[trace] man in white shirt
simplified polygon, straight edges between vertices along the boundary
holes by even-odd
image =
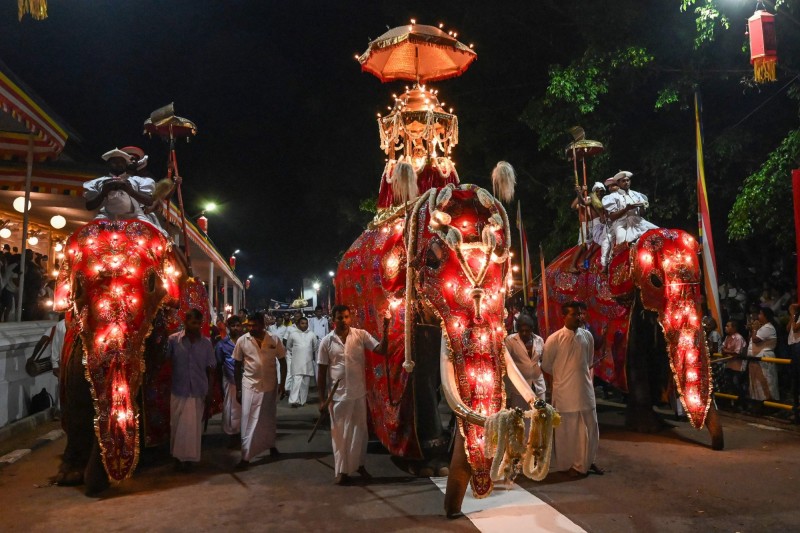
[[[242,407],[241,429],[242,441],[242,458],[237,468],[246,469],[252,459],[269,448],[271,456],[278,456],[278,451],[275,445],[277,421],[277,400],[283,393],[286,374],[285,348],[282,339],[275,335],[266,332],[263,314],[257,311],[248,318],[249,332],[238,339],[232,355],[235,362],[235,377],[237,384],[237,397]],[[280,385],[276,369],[277,362],[280,367]]]
[[[309,320],[302,316],[297,322],[297,327],[288,333],[286,347],[287,353],[292,352],[292,358],[288,365],[291,377],[291,387],[289,399],[290,406],[294,408],[300,407],[306,403],[311,376],[314,375],[314,358],[319,346],[319,340],[313,331],[309,330]]]
[[[323,406],[329,392],[327,386],[329,381],[334,384],[338,382],[338,387],[332,392],[333,400],[330,405],[332,445],[335,465],[335,483],[341,485],[349,482],[349,475],[356,471],[364,478],[370,477],[364,466],[366,455],[368,432],[367,424],[365,350],[381,355],[387,354],[389,317],[385,315],[383,325],[383,339],[379,342],[365,330],[350,327],[351,319],[349,308],[343,305],[336,305],[332,310],[334,329],[320,343],[318,357],[318,376],[317,381]]]
[[[83,184],[87,210],[93,211],[98,210],[95,219],[127,220],[132,219],[137,219],[150,223],[167,235],[154,214],[146,214],[145,209],[151,207],[155,201],[154,196],[156,185],[152,178],[133,175],[128,174],[129,169],[136,170],[138,161],[134,156],[123,150],[115,149],[105,153],[102,157],[109,165],[109,176],[104,176],[88,181]]]
[[[627,171],[621,171],[613,177],[620,188],[615,192],[607,195],[603,198],[602,204],[611,221],[611,234],[616,245],[633,242],[646,232],[658,227],[643,218],[643,213],[649,206],[649,201],[645,195],[630,189],[631,178],[633,174]]]
[[[315,311],[315,315],[310,318],[309,323],[310,328],[316,335],[319,340],[325,337],[330,331],[329,317],[323,316],[323,310],[321,306],[316,306]]]
[[[546,386],[541,367],[541,361],[544,345],[543,339],[534,333],[534,320],[527,314],[521,314],[517,320],[517,333],[507,336],[504,342],[514,362],[538,399],[545,399]],[[507,394],[507,408],[518,407],[524,411],[530,410],[530,405],[524,399],[506,376],[504,380]]]
[[[552,375],[552,404],[561,414],[561,423],[554,431],[551,471],[568,471],[571,476],[582,476],[590,472],[602,475],[603,471],[594,464],[599,441],[599,432],[592,375],[594,343],[591,333],[582,327],[584,320],[583,305],[579,302],[570,302],[563,305],[564,327],[548,337],[543,349],[542,369]]]

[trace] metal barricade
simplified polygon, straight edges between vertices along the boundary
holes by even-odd
[[[771,408],[792,411],[793,415],[793,422],[800,425],[800,364],[796,363],[791,359],[787,358],[764,357],[762,358],[749,356],[744,358],[749,362],[761,362],[778,364],[783,365],[790,365],[790,378],[792,403],[790,404],[780,402],[768,401],[762,401],[763,405]],[[742,405],[746,404],[747,398],[743,395],[737,395],[718,391],[718,380],[714,379],[715,397],[737,401]],[[722,354],[716,353],[712,357],[712,367],[734,358],[730,357],[722,357]]]

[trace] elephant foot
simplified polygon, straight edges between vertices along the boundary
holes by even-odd
[[[85,496],[94,497],[98,496],[108,489],[110,485],[107,474],[103,465],[99,446],[95,443],[88,463],[84,474],[85,488]]]
[[[78,467],[74,465],[62,462],[54,481],[57,486],[78,486],[83,484],[84,480],[83,468]]]
[[[629,408],[626,413],[626,428],[635,432],[648,434],[657,433],[663,430],[666,426],[659,416],[652,409],[642,410],[635,410]]]
[[[464,444],[464,439],[456,428],[456,437],[446,486],[444,506],[446,516],[451,519],[458,518],[463,515],[461,509],[463,501],[471,476],[471,468],[468,462]]]
[[[712,439],[711,444],[712,450],[719,451],[724,449],[724,434],[720,418],[717,410],[713,402],[708,411],[706,419],[706,426]]]

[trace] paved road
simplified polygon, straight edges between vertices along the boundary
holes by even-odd
[[[489,500],[466,502],[471,507],[489,509],[454,522],[442,517],[443,495],[433,479],[414,479],[395,467],[387,455],[371,453],[366,466],[375,477],[370,484],[341,487],[334,486],[329,434],[323,431],[309,446],[305,443],[316,408],[310,405],[300,409],[279,408],[279,459],[256,462],[248,472],[233,472],[239,454],[226,448],[218,420],[212,420],[204,440],[203,462],[192,474],[175,473],[167,457],[150,455],[134,477],[98,500],[85,497],[79,489],[49,486],[49,479],[57,469],[64,438],[38,445],[30,454],[0,469],[0,531],[198,531],[205,530],[284,531],[514,531],[508,520],[522,514],[529,520],[530,530],[621,532],[630,531],[723,531],[728,532],[795,531],[800,523],[798,495],[800,468],[800,435],[725,417],[727,450],[711,452],[708,435],[680,423],[656,436],[636,435],[622,429],[622,413],[614,407],[600,407],[601,439],[599,462],[606,468],[606,475],[572,480],[561,474],[551,474],[543,483],[517,480],[524,492],[497,491]],[[56,428],[55,422],[30,435],[30,442]]]

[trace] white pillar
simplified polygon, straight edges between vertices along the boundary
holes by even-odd
[[[210,311],[212,318],[212,322],[216,323],[215,304],[214,269],[214,263],[213,258],[210,262],[209,273],[208,291]]]
[[[225,308],[227,308],[228,304],[228,279],[226,275],[223,280],[223,313]]]

